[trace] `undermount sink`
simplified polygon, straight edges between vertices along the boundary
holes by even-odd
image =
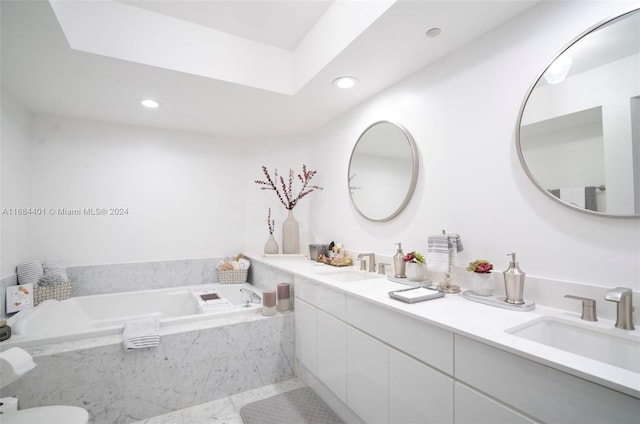
[[[340,282],[351,282],[367,280],[376,278],[384,276],[374,273],[368,273],[363,271],[351,270],[341,270],[337,271],[331,270],[332,271],[321,272],[317,272],[318,275],[329,278],[333,279]]]
[[[549,346],[628,370],[633,372],[640,373],[640,336],[633,333],[624,334],[619,330],[614,328],[608,329],[575,323],[552,317],[543,317],[507,330],[507,333]]]

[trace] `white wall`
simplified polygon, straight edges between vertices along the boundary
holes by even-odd
[[[0,174],[0,278],[15,273],[16,264],[29,260],[30,254],[28,246],[29,230],[27,217],[23,215],[16,215],[12,208],[29,208],[28,194],[30,161],[29,160],[29,113],[7,93],[2,91],[1,96]]]
[[[519,163],[515,149],[515,129],[518,112],[528,88],[549,61],[578,34],[622,8],[624,4],[615,2],[551,2],[540,5],[387,90],[309,136],[305,141],[312,149],[312,156],[326,189],[319,195],[309,197],[311,233],[327,241],[341,241],[349,248],[393,255],[395,242],[401,241],[406,251],[426,251],[426,237],[445,229],[462,235],[466,247],[458,262],[463,265],[476,258],[487,258],[504,270],[507,266],[507,252],[518,252],[522,269],[529,275],[608,286],[640,287],[640,220],[591,216],[571,210],[549,199],[530,182]],[[414,136],[421,156],[420,175],[415,196],[405,211],[389,223],[374,223],[361,218],[350,204],[346,173],[351,150],[361,132],[371,123],[382,119],[396,121],[404,125]]]
[[[240,158],[233,143],[193,134],[82,120],[36,116],[32,122],[30,199],[32,207],[55,208],[127,208],[128,216],[63,216],[58,214],[32,217],[30,221],[31,234],[29,240],[30,254],[35,260],[63,256],[71,265],[150,261],[232,255],[241,250],[243,234],[241,197],[236,187],[238,179]]]
[[[287,138],[237,141],[170,131],[43,116],[35,118],[30,146],[30,202],[32,207],[129,207],[130,215],[124,217],[52,216],[30,219],[29,256],[40,258],[63,256],[73,265],[205,257],[232,254],[240,250],[260,252],[268,236],[266,224],[267,207],[272,207],[278,236],[287,213],[271,192],[261,192],[253,180],[262,179],[261,164],[286,174],[290,167],[299,172],[303,163],[319,172],[313,182],[325,188],[303,199],[293,212],[301,225],[301,243],[336,240],[349,248],[393,255],[395,242],[402,241],[405,250],[426,251],[426,237],[443,229],[461,234],[466,245],[459,264],[481,257],[493,261],[499,270],[507,267],[507,252],[518,251],[523,270],[530,275],[601,285],[640,288],[640,220],[607,218],[578,213],[548,199],[527,179],[515,153],[515,127],[519,109],[529,86],[547,62],[580,32],[623,7],[619,2],[545,2],[389,89],[311,134]],[[347,179],[348,160],[359,133],[377,120],[393,120],[405,125],[417,142],[421,162],[416,194],[406,210],[389,223],[373,223],[362,218],[350,204]],[[3,272],[25,256],[3,259]],[[3,178],[5,161],[13,163],[21,156],[17,152],[5,160],[3,147]],[[15,241],[2,232],[4,246]],[[24,129],[20,119],[9,124]],[[11,191],[23,184],[13,183]]]

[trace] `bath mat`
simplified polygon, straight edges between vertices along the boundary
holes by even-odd
[[[308,387],[302,387],[275,396],[251,403],[244,406],[240,409],[240,416],[242,417],[244,424],[345,424],[328,406],[325,402],[321,399]]]

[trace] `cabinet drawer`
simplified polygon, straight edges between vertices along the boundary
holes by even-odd
[[[320,309],[342,320],[345,320],[345,294],[336,290],[331,289],[314,282],[310,279],[298,276],[295,277],[295,296],[306,301]]]
[[[535,422],[523,416],[509,408],[466,386],[459,383],[455,383],[455,424],[530,424]]]
[[[640,400],[554,369],[462,336],[455,335],[455,378],[541,421],[557,423],[569,422],[574,423],[637,423],[640,416]]]
[[[453,374],[453,333],[394,311],[351,296],[347,296],[347,322],[367,333],[382,340],[392,346],[448,374]]]

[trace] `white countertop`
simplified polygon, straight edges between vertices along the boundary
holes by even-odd
[[[448,294],[443,298],[411,304],[391,299],[387,292],[408,287],[391,281],[384,276],[370,273],[371,279],[351,282],[343,282],[337,281],[321,273],[344,270],[359,272],[354,267],[336,268],[307,260],[265,259],[258,255],[251,255],[251,259],[256,260],[276,268],[314,280],[319,283],[354,296],[365,299],[377,304],[459,334],[537,362],[633,396],[640,399],[640,374],[535,342],[504,332],[506,330],[542,317],[556,317],[583,325],[587,322],[580,319],[579,314],[537,305],[535,310],[529,312],[513,311],[483,304],[464,299],[461,294]],[[597,322],[589,322],[588,325],[625,335],[640,336],[640,327],[633,331],[621,330],[614,327],[615,321],[601,319]]]

